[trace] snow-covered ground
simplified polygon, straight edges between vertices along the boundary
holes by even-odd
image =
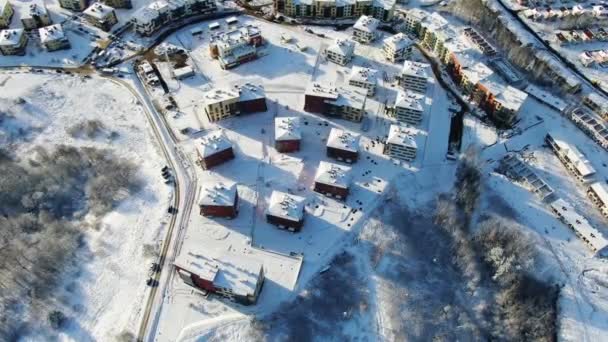
[[[20,98],[25,101],[23,105],[14,105],[10,110],[15,119],[3,122],[5,129],[2,144],[12,141],[18,154],[27,155],[37,144],[51,149],[58,144],[109,149],[119,157],[129,159],[137,165],[142,185],[141,191],[128,197],[114,210],[97,220],[97,229],[91,228],[85,231],[88,250],[79,252],[77,264],[81,267],[78,278],[68,279],[55,291],[58,297],[68,298],[65,313],[76,318],[62,333],[67,340],[82,341],[110,341],[123,331],[135,331],[141,311],[141,304],[145,299],[147,273],[169,218],[166,209],[173,193],[172,189],[163,182],[160,171],[165,162],[142,108],[126,89],[108,80],[97,77],[87,78],[54,74],[28,74],[0,72],[0,101],[14,101]],[[107,133],[94,139],[73,137],[67,131],[73,125],[88,120],[99,120]],[[32,132],[24,136],[19,134],[18,129]],[[149,245],[149,251],[145,253],[145,245]]]

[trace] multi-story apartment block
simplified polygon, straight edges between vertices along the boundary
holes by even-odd
[[[232,31],[224,33],[212,38],[211,42],[209,46],[211,56],[218,59],[223,69],[229,69],[258,58],[256,47],[264,43],[261,35],[261,31],[256,26],[248,25]]]
[[[196,15],[201,15],[213,13],[217,11],[217,6],[215,0],[159,0],[149,4],[149,5],[138,10],[134,15],[133,21],[135,31],[139,34],[145,36],[149,36],[153,34],[163,26],[180,19]]]
[[[318,83],[311,83],[308,87],[305,93],[305,98],[304,111],[337,117],[347,120],[357,122],[361,121],[365,113],[365,107],[367,92],[365,89],[357,88],[350,86],[345,86],[337,88],[322,85]]]
[[[87,8],[87,0],[59,0],[60,7],[77,12],[81,12]]]
[[[348,0],[344,1],[336,0],[274,0],[274,8],[276,12],[292,18],[314,20],[318,20],[329,19],[333,20],[348,19],[355,19],[363,15],[367,15],[385,22],[392,21],[394,14],[396,0]]]
[[[345,65],[350,62],[354,55],[355,46],[355,42],[351,40],[337,39],[336,38],[335,42],[324,50],[324,54],[328,60],[340,65]]]
[[[587,193],[592,202],[594,203],[605,217],[608,217],[608,187],[602,182],[598,182],[591,184],[587,191]]]
[[[56,24],[45,27],[38,29],[39,33],[41,45],[48,51],[53,51],[65,49],[70,49],[71,47],[70,43],[63,29],[61,24]]]
[[[22,14],[21,19],[23,26],[26,30],[31,30],[51,25],[52,23],[49,13],[44,3],[31,3],[28,7],[26,12]]]
[[[356,134],[340,129],[332,128],[327,139],[326,148],[326,153],[328,157],[333,158],[346,163],[356,163],[359,157],[359,149],[360,135]]]
[[[116,8],[128,9],[132,9],[132,1],[130,0],[102,0],[105,4],[111,7]]]
[[[207,170],[227,162],[235,158],[232,142],[228,139],[222,130],[219,130],[209,133],[196,141],[196,151],[199,163],[203,170]]]
[[[3,55],[24,55],[26,51],[26,47],[28,38],[23,29],[9,29],[0,31],[0,52]]]
[[[267,110],[265,94],[262,88],[249,83],[247,83],[241,86],[237,86],[232,89],[215,89],[209,92],[204,95],[203,106],[204,113],[210,122],[214,122],[234,116],[257,112],[262,112]]]
[[[10,25],[13,15],[14,15],[14,11],[11,5],[8,0],[0,0],[0,28],[8,28]]]
[[[409,162],[414,160],[416,158],[417,148],[416,136],[418,135],[418,130],[414,129],[414,128],[397,125],[390,125],[389,131],[384,148],[384,154],[396,159]]]
[[[547,133],[545,140],[561,162],[581,183],[589,183],[596,172],[588,159],[574,146],[568,143],[564,140],[550,133]]]
[[[314,180],[313,190],[326,196],[344,200],[348,197],[350,188],[352,181],[352,167],[321,161],[319,164]]]
[[[402,61],[411,58],[412,47],[415,43],[410,39],[403,33],[399,33],[387,38],[383,42],[383,52],[386,59],[394,63]]]
[[[84,12],[84,16],[87,21],[93,25],[105,31],[109,31],[118,21],[117,17],[113,8],[104,4],[100,3],[95,3],[90,6]]]
[[[405,30],[409,33],[418,36],[421,29],[421,23],[429,14],[426,12],[417,8],[413,8],[408,10],[406,14],[405,23]]]
[[[426,95],[408,90],[399,90],[393,107],[387,107],[387,112],[394,117],[400,122],[414,125],[418,125],[422,120],[424,114],[428,107]]]
[[[425,63],[417,62],[406,60],[404,63],[399,79],[399,84],[403,89],[407,89],[421,93],[426,93],[427,85],[429,79],[431,75],[430,65]]]
[[[353,40],[365,44],[372,42],[376,39],[378,26],[380,25],[380,21],[378,19],[364,15],[357,20],[357,21],[353,27]]]
[[[379,74],[378,70],[357,66],[353,66],[350,74],[348,80],[348,84],[351,86],[367,89],[367,95],[372,97],[375,93],[378,81]]]
[[[299,150],[302,138],[301,126],[299,117],[275,117],[275,147],[278,152],[285,153],[295,152]]]
[[[272,191],[266,212],[266,218],[268,222],[282,229],[286,229],[292,232],[299,232],[302,228],[304,224],[304,221],[306,198],[278,191]]]

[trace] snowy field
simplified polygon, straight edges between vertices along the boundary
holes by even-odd
[[[71,317],[75,317],[62,333],[65,340],[84,341],[111,341],[123,331],[135,331],[146,289],[147,272],[168,221],[166,210],[172,194],[171,188],[164,184],[159,170],[166,163],[142,109],[126,89],[105,79],[51,74],[32,75],[2,72],[0,76],[0,102],[23,100],[25,104],[12,106],[9,113],[13,114],[13,118],[3,122],[2,145],[10,144],[18,154],[28,155],[36,145],[41,145],[51,149],[60,144],[81,147],[93,147],[112,150],[118,156],[130,160],[137,165],[143,188],[134,196],[128,196],[111,212],[103,217],[86,217],[92,227],[84,230],[88,248],[79,252],[77,264],[81,267],[76,278],[66,279],[58,288],[56,294],[58,298],[66,298],[64,312]],[[97,119],[104,127],[100,135],[92,139],[85,136],[74,137],[68,133],[72,125]]]

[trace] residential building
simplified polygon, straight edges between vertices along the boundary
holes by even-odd
[[[201,187],[199,198],[199,203],[200,215],[214,217],[235,218],[238,213],[238,198],[237,184],[234,182],[206,182]]]
[[[353,66],[350,74],[348,78],[348,85],[356,87],[361,88],[367,89],[367,96],[373,96],[375,93],[378,81],[379,74],[378,70],[357,66]]]
[[[77,12],[80,12],[86,9],[88,1],[86,0],[59,0],[60,7]]]
[[[213,258],[209,258],[201,255],[199,250],[195,251],[186,250],[181,252],[174,263],[178,276],[188,285],[206,292],[216,294],[224,297],[234,302],[244,305],[251,305],[256,303],[262,288],[265,279],[263,264],[249,256],[247,257],[231,253],[223,255],[217,259]]]
[[[590,162],[578,149],[561,138],[550,133],[547,133],[545,140],[561,162],[581,183],[589,183],[596,172]]]
[[[111,7],[114,8],[128,9],[132,9],[132,1],[130,0],[102,0],[106,5]]]
[[[568,103],[546,91],[532,84],[530,84],[523,90],[537,100],[552,108],[560,113],[564,113],[568,107]]]
[[[359,147],[360,135],[336,128],[332,128],[327,139],[326,148],[326,152],[328,157],[347,163],[353,163],[357,162],[359,155]]]
[[[598,115],[602,117],[604,120],[608,120],[608,100],[597,93],[593,92],[584,97],[583,104],[589,108]]]
[[[518,154],[510,152],[500,161],[500,169],[507,177],[520,184],[538,196],[542,201],[549,202],[554,198],[554,190],[540,177],[529,166]]]
[[[27,8],[27,10],[21,15],[21,19],[24,29],[29,30],[37,29],[43,27],[48,26],[52,24],[51,18],[45,4],[43,3],[31,3]]]
[[[214,122],[234,116],[259,112],[263,112],[267,110],[265,95],[263,88],[250,83],[246,83],[242,85],[236,85],[232,88],[222,89],[215,89],[208,92],[203,96],[203,107],[204,113],[210,122]]]
[[[206,170],[222,164],[230,160],[235,158],[232,145],[222,130],[210,133],[196,141],[196,149],[199,163],[204,170]]]
[[[355,42],[351,40],[341,39],[336,39],[333,44],[328,47],[323,51],[327,59],[332,62],[343,66],[350,62],[354,55],[355,46]]]
[[[608,18],[608,8],[604,6],[600,5],[596,5],[592,7],[592,11],[595,17],[603,19]]]
[[[426,63],[416,62],[410,60],[406,60],[403,65],[402,71],[399,78],[399,84],[403,89],[407,89],[424,94],[426,92],[428,81],[432,74],[430,69],[430,65]]]
[[[416,158],[417,152],[417,146],[416,137],[419,132],[415,129],[410,127],[397,125],[394,124],[390,126],[383,153],[393,158],[410,162]]]
[[[411,58],[412,48],[414,42],[410,39],[403,33],[399,33],[387,38],[383,42],[383,51],[385,58],[389,61],[394,63],[409,59]]]
[[[592,202],[595,204],[603,215],[608,218],[608,187],[605,183],[601,182],[596,182],[591,184],[587,191],[587,193]]]
[[[484,95],[479,102],[479,105],[497,125],[506,126],[511,126],[516,120],[520,111],[524,106],[527,101],[528,96],[525,92],[513,87],[499,83],[491,82],[477,85],[477,89]]]
[[[39,29],[40,42],[43,47],[48,51],[53,51],[65,49],[70,49],[71,47],[70,43],[65,33],[61,24],[56,24],[45,27]]]
[[[268,222],[282,229],[286,229],[293,232],[297,232],[301,230],[304,224],[304,211],[306,198],[278,191],[273,191],[266,212],[266,218]]]
[[[493,56],[497,53],[494,47],[480,34],[474,29],[470,27],[466,27],[463,31],[465,36],[469,38],[485,55],[489,56]]]
[[[333,197],[337,199],[344,200],[348,197],[350,187],[352,180],[352,167],[321,161],[318,167],[314,180],[313,190],[328,197]]]
[[[145,36],[149,36],[153,34],[161,28],[171,23],[186,17],[197,15],[205,15],[213,13],[217,11],[217,6],[215,0],[157,0],[138,10],[133,16],[134,30],[139,34]]]
[[[83,13],[86,20],[93,25],[105,31],[109,31],[118,21],[117,17],[113,8],[102,3],[94,3],[86,9]]]
[[[429,107],[426,101],[427,99],[425,95],[408,90],[399,90],[394,105],[391,107],[387,107],[387,111],[391,116],[395,117],[397,121],[415,126],[421,123],[424,114]]]
[[[305,99],[304,110],[308,112],[321,114],[336,117],[355,122],[360,122],[365,114],[365,107],[367,90],[350,86],[343,86],[338,88],[322,85],[313,81],[308,87],[305,93]]]
[[[393,20],[396,0],[348,0],[344,1],[334,0],[274,0],[274,11],[286,16],[302,20],[327,20],[356,19],[363,15],[371,16],[384,22],[388,22]]]
[[[26,51],[26,47],[28,39],[23,29],[19,28],[20,29],[8,29],[0,31],[0,53],[3,55],[24,55]]]
[[[379,20],[369,16],[363,15],[357,21],[353,27],[353,40],[364,44],[368,44],[376,39],[378,27],[380,24]]]
[[[299,151],[302,137],[300,119],[299,117],[275,117],[275,147],[278,152],[285,153],[289,153]]]
[[[0,29],[9,27],[13,16],[14,15],[14,11],[11,4],[10,4],[8,0],[0,0]]]
[[[421,25],[422,23],[429,14],[429,13],[418,8],[412,8],[407,11],[405,19],[405,28],[406,32],[420,37]]]
[[[581,106],[581,108],[577,108],[568,113],[568,115],[573,122],[599,145],[608,151],[608,126],[603,119],[593,112],[584,110]]]
[[[211,56],[218,59],[223,69],[229,69],[252,60],[254,60],[258,58],[256,47],[260,46],[263,42],[260,29],[254,26],[249,25],[244,27],[212,37],[209,45]]]
[[[596,229],[584,216],[580,215],[572,205],[564,200],[560,198],[550,204],[551,208],[561,221],[573,230],[576,235],[592,250],[595,256],[602,257],[608,257],[608,241],[599,230]]]

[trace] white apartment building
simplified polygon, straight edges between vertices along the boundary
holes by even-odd
[[[33,3],[28,6],[26,13],[22,13],[21,19],[23,26],[26,30],[30,30],[39,28],[51,25],[52,23],[49,13],[44,3]]]
[[[8,28],[10,25],[10,23],[14,14],[14,11],[11,5],[8,0],[0,0],[0,28]]]
[[[355,42],[351,40],[340,39],[336,39],[334,43],[330,46],[325,49],[325,55],[328,60],[335,63],[343,66],[350,62],[354,55],[355,46]]]
[[[362,15],[357,21],[353,27],[353,40],[365,44],[372,42],[376,39],[378,26],[380,25],[380,21],[378,19],[364,15]]]
[[[38,29],[39,33],[41,45],[48,51],[53,51],[65,49],[70,49],[71,45],[63,29],[61,24],[56,24],[45,27]]]
[[[591,181],[596,172],[588,159],[574,146],[569,144],[564,140],[550,133],[547,133],[545,140],[562,163],[580,182],[587,183]]]
[[[608,217],[608,187],[605,183],[601,182],[594,183],[588,188],[587,193],[592,202],[596,205],[602,214],[606,217]]]
[[[418,130],[410,127],[395,125],[390,125],[389,131],[385,146],[384,147],[384,154],[396,159],[409,162],[415,160],[417,153],[417,146],[416,137],[418,134]]]
[[[0,31],[0,53],[3,55],[21,55],[25,54],[27,42],[28,38],[23,29],[9,29]]]
[[[379,74],[378,70],[357,66],[353,66],[350,73],[348,80],[348,85],[356,87],[363,88],[368,90],[367,95],[368,96],[372,97],[375,93],[378,81]]]
[[[175,20],[195,15],[209,14],[217,11],[217,6],[215,1],[211,0],[157,0],[138,10],[134,13],[133,18],[134,28],[137,33],[144,36],[149,36],[164,26]]]
[[[426,93],[427,86],[428,80],[431,76],[431,72],[430,65],[426,63],[416,62],[407,59],[404,63],[400,76],[399,80],[399,84],[403,89],[407,89],[421,93]]]
[[[110,31],[111,27],[118,22],[114,9],[111,7],[101,3],[94,3],[86,9],[83,13],[86,20],[93,25],[105,31]]]
[[[424,114],[428,107],[426,100],[426,95],[408,90],[400,90],[398,92],[394,107],[389,110],[395,118],[400,122],[401,122],[413,125],[418,125],[422,120]]]
[[[399,33],[387,38],[383,42],[383,51],[385,58],[389,61],[394,63],[405,60],[411,58],[412,47],[415,43],[410,39],[403,33]]]

